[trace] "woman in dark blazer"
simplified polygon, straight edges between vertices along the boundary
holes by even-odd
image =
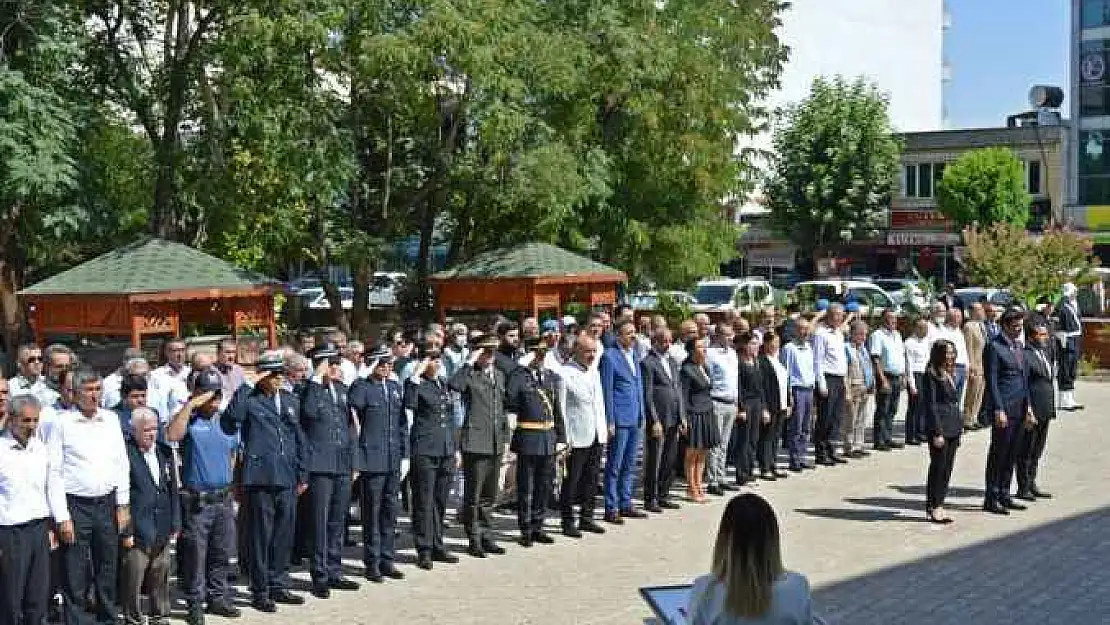
[[[759,360],[760,371],[763,385],[763,400],[765,408],[771,417],[771,423],[760,426],[759,453],[761,472],[761,479],[775,479],[786,478],[789,474],[778,470],[776,462],[785,422],[789,409],[789,375],[779,358],[780,339],[777,333],[769,331],[762,336],[762,354]]]
[[[1043,317],[1035,320],[1026,328],[1027,344],[1024,351],[1031,412],[1033,416],[1033,423],[1026,422],[1017,453],[1016,468],[1018,487],[1017,498],[1028,501],[1034,501],[1039,498],[1051,498],[1050,494],[1039,489],[1036,480],[1039,462],[1045,448],[1049,424],[1056,416],[1056,394],[1053,382],[1058,369],[1054,343],[1050,337],[1048,323]]]
[[[751,333],[740,333],[734,341],[738,355],[738,387],[739,393],[738,420],[733,430],[736,441],[737,454],[735,460],[737,485],[742,486],[753,479],[758,456],[761,428],[771,424],[771,418],[765,407],[763,399],[763,383],[759,361],[759,339]],[[775,479],[766,472],[767,467],[761,466],[763,479]]]
[[[685,344],[688,357],[681,367],[679,374],[681,393],[686,419],[679,427],[685,430],[688,438],[684,462],[689,500],[698,503],[707,503],[702,480],[705,470],[708,450],[719,444],[721,437],[713,411],[713,401],[710,394],[712,384],[706,364],[707,339],[691,338]]]
[[[929,520],[935,523],[947,524],[952,522],[943,509],[953,468],[955,453],[959,446],[963,427],[962,415],[959,405],[960,394],[956,386],[954,376],[955,371],[956,349],[951,342],[942,339],[933,342],[928,365],[922,380],[921,395],[921,428],[928,438],[930,458],[926,484],[926,512]]]

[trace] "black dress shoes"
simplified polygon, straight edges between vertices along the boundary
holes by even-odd
[[[533,538],[531,532],[527,532],[522,535],[518,542],[522,547],[529,548],[533,546]]]
[[[624,519],[620,516],[618,512],[614,511],[609,511],[605,513],[604,518],[605,522],[616,525],[620,525],[624,523]]]
[[[321,584],[315,583],[317,584],[313,584],[312,591],[313,596],[322,599],[326,599],[330,598],[330,590],[327,584]]]
[[[582,519],[579,524],[579,530],[582,532],[587,532],[597,534],[603,534],[607,531],[593,519]],[[624,521],[616,517],[620,523]]]
[[[653,502],[645,505],[643,509],[648,512],[658,514],[664,512],[660,505]]]
[[[506,550],[491,539],[483,539],[481,543],[481,547],[487,554],[498,555],[505,554]]]
[[[207,613],[225,618],[237,618],[241,616],[241,611],[236,607],[228,603],[218,602],[213,602],[208,604]]]
[[[1008,498],[1000,502],[1003,507],[1010,510],[1015,510],[1019,511],[1027,509],[1027,506],[1015,502],[1011,499]]]
[[[562,525],[562,531],[564,535],[570,538],[581,538],[582,534],[572,521],[569,523],[565,522]]]
[[[639,519],[644,519],[648,517],[648,514],[643,511],[633,508],[628,509],[620,511],[619,514],[622,518]]]
[[[1035,485],[1029,491],[1033,496],[1039,499],[1051,499],[1053,494],[1043,491],[1039,490]]]
[[[785,479],[789,477],[789,475],[787,472],[777,469],[772,472],[773,476],[779,479]]]
[[[724,496],[724,491],[720,485],[711,485],[705,490],[708,494],[716,496]]]
[[[669,510],[675,510],[682,509],[680,505],[669,500],[664,500],[659,503],[659,507]]]
[[[892,441],[888,443],[888,446],[893,449],[900,449],[904,448],[905,445],[902,443]]]
[[[836,455],[832,455],[830,458],[834,464],[847,464],[848,460],[842,456]]]
[[[1015,496],[1015,498],[1023,501],[1034,502],[1038,499],[1030,492],[1026,491],[1019,491]]]
[[[803,471],[804,469],[803,465],[799,464],[789,465],[789,471],[797,473]]]
[[[424,553],[418,556],[417,567],[424,570],[433,570],[433,562],[430,554]]]
[[[301,605],[305,603],[304,597],[292,593],[284,589],[271,592],[271,599],[277,603],[289,605]]]
[[[328,582],[328,587],[335,590],[352,591],[357,590],[361,587],[357,582],[344,578],[339,578]]]
[[[1008,510],[997,502],[992,501],[984,503],[983,510],[986,512],[998,515],[1009,515],[1009,510]]]
[[[433,551],[431,555],[433,561],[450,564],[455,564],[459,562],[459,558],[445,550]]]
[[[885,443],[878,443],[873,446],[874,451],[890,451],[891,447]]]
[[[737,486],[734,486],[730,484],[722,482],[720,485],[720,489],[724,491],[737,491],[741,489]]]
[[[277,605],[271,598],[256,598],[251,601],[251,606],[258,611],[266,613],[275,613],[277,610]]]
[[[365,579],[373,583],[378,584],[384,583],[384,576],[380,572],[374,571],[367,571],[364,575]]]
[[[485,552],[480,544],[472,541],[468,547],[467,553],[471,556],[477,558],[485,558],[487,557]]]
[[[531,538],[535,543],[544,544],[552,544],[556,541],[550,535],[542,531],[537,531],[532,533]]]
[[[381,569],[381,574],[391,579],[398,580],[404,579],[405,575],[400,571],[392,566]]]

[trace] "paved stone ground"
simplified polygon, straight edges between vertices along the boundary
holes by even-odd
[[[1066,414],[1053,424],[1041,484],[1056,497],[1004,518],[980,513],[987,432],[967,434],[958,455],[949,509],[956,522],[948,527],[924,523],[922,497],[927,455],[922,448],[875,454],[870,458],[756,487],[776,506],[783,528],[787,567],[804,572],[815,587],[818,607],[831,625],[1055,624],[1094,625],[1110,623],[1110,462],[1107,408],[1110,404],[1110,384],[1080,384],[1079,395],[1089,406],[1084,412]],[[479,561],[463,555],[460,565],[439,565],[431,572],[416,570],[407,539],[401,567],[408,579],[317,600],[309,596],[306,607],[282,607],[277,615],[264,615],[245,608],[240,623],[281,625],[430,623],[532,625],[652,623],[651,614],[636,592],[640,586],[686,582],[706,569],[724,500],[708,506],[685,505],[683,509],[575,541],[558,536],[556,544],[527,550],[507,541],[508,554]],[[451,547],[460,552],[465,546],[457,526],[451,528]],[[505,516],[501,528],[511,537],[515,522]],[[359,575],[358,556],[353,549],[350,574]],[[298,588],[307,589],[304,572],[298,572]]]

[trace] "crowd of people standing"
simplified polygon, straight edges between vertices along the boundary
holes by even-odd
[[[419,569],[458,562],[443,540],[450,507],[466,533],[468,555],[479,559],[506,552],[493,521],[495,507],[515,507],[521,547],[553,543],[544,523],[549,510],[558,510],[561,533],[571,539],[679,508],[678,482],[685,484],[685,501],[697,505],[751,483],[865,458],[868,430],[873,452],[928,445],[930,460],[924,509],[932,522],[951,523],[943,502],[964,431],[991,427],[984,510],[1002,515],[1048,495],[1037,483],[1038,467],[1057,408],[1078,409],[1073,389],[1082,331],[1073,286],[1067,285],[1059,307],[1029,312],[973,302],[966,312],[938,301],[927,318],[911,320],[904,337],[894,311],[885,311],[872,329],[850,303],[821,305],[818,314],[764,310],[753,323],[734,313],[714,322],[702,313],[680,323],[677,338],[663,317],[637,318],[629,306],[591,312],[586,318],[496,320],[485,330],[431,324],[418,337],[395,329],[370,348],[337,332],[298,334],[291,345],[262,354],[250,375],[238,362],[235,341],[221,341],[215,356],[189,350],[181,339],[166,340],[158,368],[131,351],[118,370],[102,378],[62,345],[20,347],[18,376],[0,382],[0,609],[0,623],[41,624],[57,595],[66,624],[165,622],[169,611],[169,574],[176,566],[191,625],[203,624],[206,614],[239,617],[229,586],[234,558],[247,578],[252,607],[266,613],[305,601],[287,586],[292,563],[307,559],[315,597],[361,587],[341,570],[353,502],[358,504],[365,581],[404,580],[395,558],[398,517],[408,507]],[[909,394],[901,440],[893,427],[903,391]],[[634,485],[642,476],[642,503],[636,505]]]

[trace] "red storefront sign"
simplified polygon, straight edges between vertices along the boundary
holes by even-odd
[[[950,219],[945,217],[937,211],[933,210],[892,210],[890,214],[890,221],[891,229],[946,231],[950,232],[955,230],[955,223]]]

